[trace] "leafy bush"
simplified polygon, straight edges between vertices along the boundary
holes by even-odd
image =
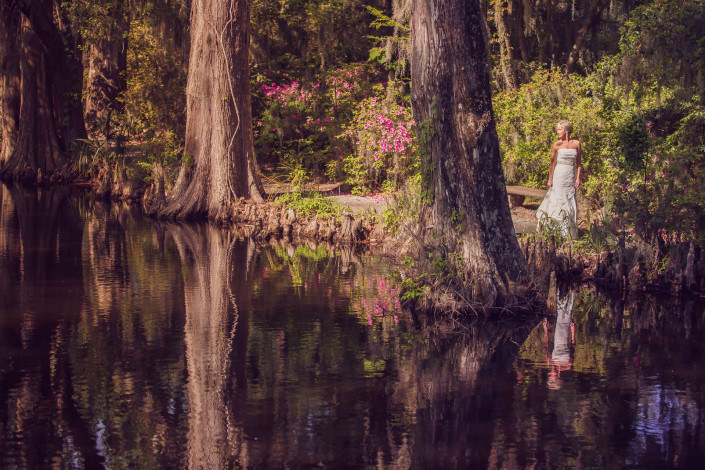
[[[272,81],[265,76],[254,76],[255,143],[260,161],[270,166],[302,167],[314,176],[322,175],[328,163],[347,151],[339,137],[345,122],[350,120],[356,107],[370,93],[373,70],[362,64],[350,64],[322,74],[316,79],[307,83],[290,79],[287,73],[282,76],[283,81]]]
[[[650,143],[642,174],[626,173],[622,179],[620,195],[616,202],[618,209],[640,237],[650,240],[658,235],[672,241],[705,237],[705,107],[698,96],[688,103],[670,102],[650,112],[651,120],[644,125],[648,132]]]
[[[348,138],[348,147],[353,150],[342,158],[342,168],[347,182],[353,185],[357,191],[364,193],[373,188],[384,187],[388,189],[394,189],[416,169],[414,134],[415,125],[408,96],[402,96],[398,84],[384,84],[374,87],[374,95],[364,100],[357,109],[352,120],[349,121],[341,138]],[[334,161],[329,168],[330,173],[339,173],[341,165]]]

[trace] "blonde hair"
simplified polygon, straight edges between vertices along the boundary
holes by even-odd
[[[569,135],[573,132],[573,127],[570,121],[566,120],[561,120],[555,125],[562,127]]]

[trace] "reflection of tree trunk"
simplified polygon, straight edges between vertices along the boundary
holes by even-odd
[[[425,404],[417,409],[408,411],[415,416],[416,428],[414,441],[412,445],[414,465],[420,468],[487,468],[491,448],[475,446],[473,453],[468,453],[468,443],[491,441],[490,437],[495,431],[496,416],[503,415],[503,406],[511,406],[512,386],[513,381],[510,375],[520,347],[539,320],[529,322],[513,324],[499,324],[492,322],[477,323],[469,327],[467,335],[440,339],[437,343],[437,351],[430,354],[440,353],[441,357],[429,363],[420,359],[429,354],[428,345],[418,346],[419,350],[411,356],[418,359],[407,363],[399,371],[398,389],[394,391],[394,401],[403,403],[407,407],[412,404]],[[427,329],[435,329],[438,325],[429,325]]]
[[[16,289],[20,276],[20,268],[21,264],[20,255],[21,251],[20,246],[20,241],[16,236],[19,232],[17,225],[17,218],[16,209],[9,190],[5,185],[0,184],[0,259],[3,263],[0,263],[0,297],[0,311],[9,311],[12,304],[16,303],[20,299],[14,298],[11,294],[14,288]]]
[[[82,227],[76,207],[65,204],[68,189],[54,188],[47,190],[26,189],[15,185],[9,188],[0,185],[0,251],[5,244],[17,259],[0,267],[2,278],[12,279],[14,285],[2,286],[0,309],[6,322],[15,328],[2,328],[0,341],[7,350],[0,350],[0,357],[4,358],[0,371],[0,391],[11,393],[14,398],[0,397],[3,407],[10,402],[15,409],[9,417],[0,412],[0,420],[8,419],[5,430],[11,429],[22,437],[14,448],[13,458],[24,468],[44,468],[49,466],[48,456],[61,455],[62,446],[70,439],[83,456],[86,465],[99,464],[91,434],[75,411],[68,381],[67,360],[61,346],[65,339],[65,319],[78,312],[82,301],[81,281],[82,273],[81,255],[76,242],[81,239]]]
[[[44,283],[49,277],[62,278],[64,269],[78,267],[79,271],[74,274],[81,278],[81,252],[69,244],[74,240],[81,239],[82,225],[75,207],[67,208],[66,199],[70,189],[63,187],[52,188],[48,190],[34,190],[13,184],[9,189],[17,211],[22,247],[23,264],[25,271],[23,278],[33,277],[24,283],[33,288],[37,287],[44,288]],[[45,298],[38,299],[31,295],[26,297],[27,301],[44,301]]]
[[[233,362],[238,388],[245,384],[244,370],[247,339],[246,318],[240,317],[240,312],[246,312],[247,308],[236,301],[235,292],[244,293],[247,281],[246,276],[239,273],[235,282],[231,282],[231,268],[246,259],[247,247],[230,240],[229,234],[214,226],[170,226],[169,230],[177,245],[183,264],[188,271],[185,277],[185,296],[186,318],[185,333],[190,419],[188,438],[189,468],[224,468],[228,455],[239,449],[242,443],[230,439],[239,439],[242,433],[228,428],[227,406],[224,400],[228,387]]]

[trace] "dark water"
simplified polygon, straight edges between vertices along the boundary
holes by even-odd
[[[652,299],[607,299],[587,289],[563,292],[558,315],[544,320],[538,314],[521,322],[476,322],[451,335],[438,328],[416,326],[395,304],[397,288],[382,260],[319,246],[258,245],[208,225],[154,224],[126,206],[109,206],[59,190],[26,191],[0,186],[0,468],[623,468],[702,468],[705,457],[703,418],[705,407],[705,322],[703,305],[693,301],[665,304]]]

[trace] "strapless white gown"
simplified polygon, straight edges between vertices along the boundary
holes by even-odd
[[[564,237],[577,238],[577,208],[575,184],[575,167],[577,155],[577,149],[559,149],[557,153],[556,162],[552,180],[554,185],[549,189],[536,213],[538,221],[537,230],[544,224],[558,228]]]

